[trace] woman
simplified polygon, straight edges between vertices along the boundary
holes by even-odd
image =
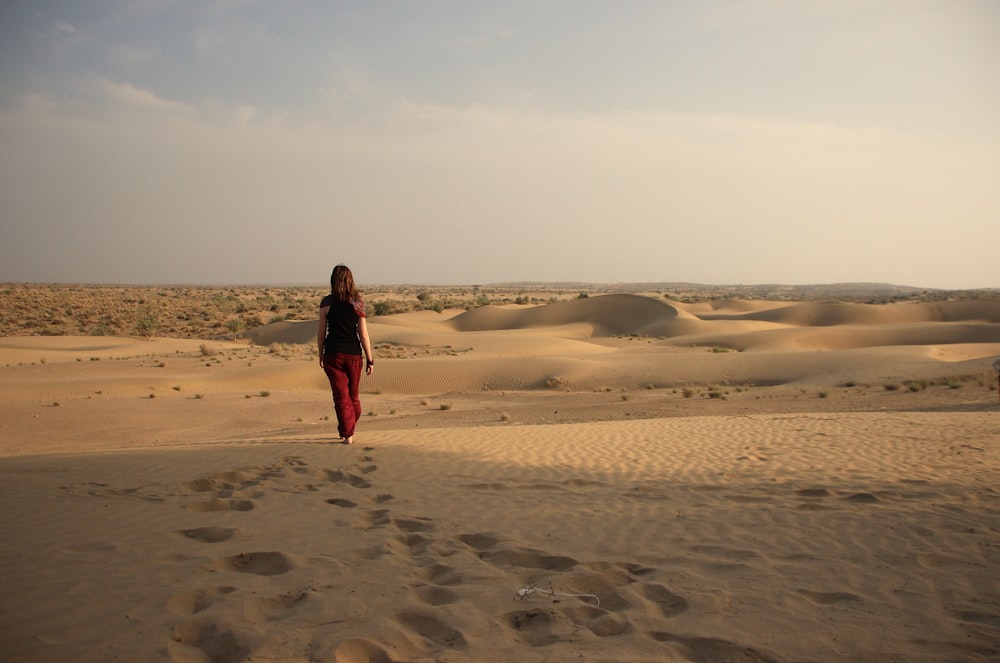
[[[331,294],[324,297],[320,305],[317,341],[321,365],[330,381],[341,443],[352,445],[356,422],[361,417],[361,406],[359,398],[359,386],[362,369],[362,351],[366,361],[365,375],[372,375],[374,363],[367,327],[364,305],[356,288],[351,270],[343,264],[335,266],[331,275]]]

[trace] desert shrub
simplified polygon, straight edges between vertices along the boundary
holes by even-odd
[[[244,323],[240,319],[234,318],[227,321],[225,326],[232,334],[235,339],[239,333],[244,327]]]
[[[395,304],[390,300],[381,300],[373,303],[372,306],[372,310],[375,316],[380,316],[389,315],[395,312]]]
[[[137,333],[147,339],[153,336],[156,331],[159,327],[159,322],[153,314],[147,312],[139,317],[135,324],[135,329]]]

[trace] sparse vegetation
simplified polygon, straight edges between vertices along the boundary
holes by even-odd
[[[328,287],[215,287],[91,286],[43,284],[10,284],[0,292],[0,336],[35,335],[89,335],[102,336],[155,335],[173,338],[229,339],[233,335],[229,320],[239,320],[239,331],[260,326],[262,321],[315,320],[319,300],[327,293]],[[470,309],[487,304],[542,304],[601,294],[659,292],[668,300],[689,303],[728,299],[764,299],[774,301],[815,301],[836,299],[840,301],[875,304],[909,301],[931,301],[996,298],[1000,291],[989,289],[961,291],[933,290],[878,284],[854,284],[819,286],[745,285],[725,286],[659,283],[613,284],[552,283],[512,283],[481,286],[392,286],[367,289],[362,285],[362,295],[373,315],[376,302],[381,302],[379,316],[418,310]]]

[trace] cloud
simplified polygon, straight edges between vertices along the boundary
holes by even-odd
[[[65,22],[57,20],[55,23],[53,30],[57,36],[76,36],[80,33],[75,26]]]
[[[102,77],[97,77],[94,82],[95,89],[103,99],[111,104],[115,110],[144,110],[164,112],[189,114],[194,112],[195,108],[188,104],[163,98],[151,91],[128,83],[115,81]]]
[[[934,233],[946,221],[967,265],[977,264],[997,238],[991,176],[1000,164],[990,150],[891,131],[723,114],[635,112],[557,113],[517,107],[436,105],[402,101],[347,121],[323,107],[276,112],[222,102],[181,103],[134,84],[102,78],[94,84],[105,104],[86,115],[36,95],[29,110],[0,115],[0,132],[14,137],[1,159],[0,198],[28,248],[34,227],[47,238],[31,262],[50,260],[87,242],[105,275],[98,280],[175,282],[182,279],[171,256],[191,256],[183,279],[199,282],[304,282],[311,278],[309,269],[332,260],[366,261],[381,282],[486,282],[494,280],[697,280],[710,282],[883,280],[940,286],[948,261],[932,276],[942,242]],[[139,250],[150,243],[163,249],[150,257]],[[68,274],[61,280],[95,280],[94,276]],[[331,257],[329,246],[353,248]],[[962,232],[980,239],[973,244],[961,239]]]

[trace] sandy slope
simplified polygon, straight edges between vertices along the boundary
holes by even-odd
[[[257,345],[161,339],[42,337],[0,338],[0,528],[5,580],[0,591],[0,650],[4,661],[698,661],[987,661],[1000,659],[1000,410],[990,364],[1000,352],[998,303],[986,301],[884,306],[734,301],[688,304],[625,295],[588,298],[533,308],[516,306],[373,318],[370,325],[379,356],[376,375],[363,382],[364,416],[355,446],[334,445],[329,393],[312,348],[316,324],[283,322],[256,330]]]

